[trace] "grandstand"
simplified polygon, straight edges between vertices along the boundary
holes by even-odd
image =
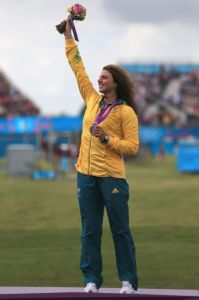
[[[0,70],[0,117],[2,118],[6,118],[14,116],[21,116],[38,115],[40,112],[38,107],[25,95],[17,88],[14,86],[4,73]]]
[[[166,65],[156,64],[124,64],[123,66],[133,77],[136,88],[136,96],[135,100],[139,109],[140,123],[143,125],[155,125],[181,127],[199,127],[199,64],[170,64]],[[35,116],[40,114],[38,107],[26,96],[8,80],[8,79],[0,70],[0,118],[6,118],[14,116]]]
[[[198,141],[199,135],[199,64],[170,64],[166,65],[156,64],[127,64],[122,66],[132,75],[136,88],[136,95],[135,100],[138,108],[140,128],[140,139],[143,146],[148,147],[153,155],[157,155],[163,147],[166,154],[174,154],[174,149],[179,139],[185,138],[191,136]],[[65,117],[61,116],[48,118],[40,115],[40,111],[33,102],[15,87],[6,77],[1,71],[0,74],[0,156],[5,156],[7,146],[11,143],[23,143],[23,141],[39,146],[38,141],[44,145],[48,135],[53,135],[54,145],[54,149],[56,153],[60,152],[59,145],[63,144],[62,140],[64,139],[66,145],[68,142],[67,134],[71,133],[79,139],[80,135],[82,120],[83,108],[79,116],[73,117]],[[77,145],[80,141],[75,138]]]
[[[170,64],[166,65],[156,64],[125,64],[127,65],[122,65],[133,77],[136,87],[136,101],[139,112],[141,125],[155,125],[181,127],[199,127],[199,64]]]

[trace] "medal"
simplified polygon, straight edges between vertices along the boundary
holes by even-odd
[[[95,127],[97,126],[93,124],[92,124],[90,128],[90,132],[92,136],[93,135]]]
[[[104,120],[108,117],[112,109],[118,104],[118,100],[115,100],[108,108],[108,104],[107,102],[103,108],[102,108],[93,124],[91,125],[90,130],[91,135],[93,135],[95,127],[98,125]]]

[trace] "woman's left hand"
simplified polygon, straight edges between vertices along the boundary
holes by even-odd
[[[94,129],[93,134],[95,137],[99,137],[101,139],[99,140],[104,140],[104,138],[107,134],[106,133],[103,129],[102,127],[98,126],[97,125]]]

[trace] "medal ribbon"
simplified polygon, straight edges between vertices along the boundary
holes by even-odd
[[[103,109],[101,110],[93,124],[95,126],[99,124],[108,117],[111,111],[118,103],[118,101],[116,100],[114,101],[113,101],[111,105],[108,108],[108,103],[107,101]]]
[[[68,18],[70,21],[73,33],[74,37],[76,41],[79,41],[77,33],[73,19],[71,15],[69,15]]]

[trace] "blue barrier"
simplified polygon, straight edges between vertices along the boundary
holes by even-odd
[[[39,171],[34,171],[32,174],[32,179],[35,180],[52,180],[56,178],[57,176],[57,174],[53,171],[49,170],[51,171],[47,170],[37,170]]]
[[[50,118],[38,116],[28,116],[26,117],[14,117],[6,119],[0,119],[0,134],[30,134],[43,133],[51,131],[58,132],[68,131],[73,132],[77,132],[81,131],[82,125],[82,116],[66,117],[54,117]]]
[[[39,116],[32,116],[28,117],[16,117],[5,119],[0,119],[0,157],[5,156],[7,146],[17,143],[17,144],[26,142],[33,145],[37,148],[37,134],[43,136],[47,135],[51,133],[74,132],[81,132],[82,128],[82,116],[68,117],[54,117],[50,118]],[[181,128],[158,126],[146,125],[148,126],[140,126],[139,131],[140,142],[144,146],[148,147],[151,151],[152,155],[156,155],[161,152],[167,155],[171,155],[174,154],[175,145],[178,139],[183,137],[192,136],[199,139],[199,128]],[[67,139],[65,136],[63,142],[67,144]],[[61,138],[58,138],[57,143],[61,143]]]
[[[173,139],[166,139],[163,143],[164,147],[164,151],[166,155],[174,155],[175,149],[175,144]]]
[[[199,143],[179,143],[179,144],[176,155],[176,162],[177,170],[181,172],[199,172]]]

